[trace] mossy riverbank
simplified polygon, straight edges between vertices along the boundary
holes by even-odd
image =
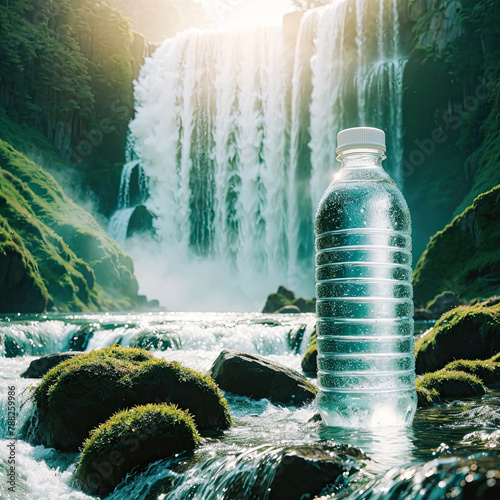
[[[2,285],[0,292],[0,312],[40,312],[53,307],[63,311],[129,310],[137,307],[138,285],[134,274],[132,260],[106,233],[92,216],[69,198],[50,174],[4,141],[0,139],[0,281]]]

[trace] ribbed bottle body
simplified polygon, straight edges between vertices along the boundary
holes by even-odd
[[[326,425],[350,427],[405,426],[411,424],[416,408],[411,252],[411,223],[408,209],[401,192],[379,165],[368,166],[341,171],[340,178],[332,183],[321,201],[316,218],[316,268],[318,375],[318,408]]]

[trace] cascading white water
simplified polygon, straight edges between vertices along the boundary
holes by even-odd
[[[294,57],[289,57],[281,26],[234,32],[189,30],[165,42],[143,66],[136,88],[136,116],[130,126],[134,153],[148,180],[149,199],[144,203],[155,216],[156,242],[126,243],[126,249],[133,255],[143,292],[158,297],[168,308],[190,310],[217,309],[221,310],[262,308],[266,295],[280,284],[287,284],[300,295],[310,297],[314,294],[313,224],[315,208],[334,171],[336,134],[341,128],[360,125],[376,126],[387,131],[389,170],[397,182],[401,183],[402,72],[406,61],[401,51],[397,0],[338,0],[327,6],[307,12],[301,20]],[[134,166],[130,163],[124,168],[121,188],[127,189]],[[122,212],[113,223],[115,228],[126,224],[128,214]],[[130,196],[120,191],[121,209],[129,205]],[[207,299],[214,299],[214,283],[218,286],[217,305]]]

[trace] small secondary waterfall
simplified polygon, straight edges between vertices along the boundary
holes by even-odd
[[[226,293],[220,297],[222,309],[262,307],[266,295],[282,283],[304,296],[314,296],[314,245],[313,224],[316,205],[334,173],[336,134],[342,128],[361,125],[380,127],[388,133],[388,170],[401,187],[400,165],[402,157],[402,76],[406,61],[401,42],[397,0],[338,0],[327,6],[306,12],[301,21],[293,54],[280,26],[234,32],[189,30],[164,43],[143,66],[136,88],[136,118],[131,122],[130,161],[123,170],[118,211],[110,223],[110,233],[120,242],[126,235],[126,226],[134,205],[130,195],[132,171],[139,167],[146,199],[140,199],[153,214],[157,241],[147,243],[155,253],[155,275],[168,283],[171,272],[192,280],[191,286],[198,294],[204,286],[212,294],[214,281],[228,283]],[[172,307],[172,300],[146,281],[144,291],[159,296],[167,307]],[[187,292],[184,305],[174,301],[174,307],[202,309]],[[138,262],[144,249],[145,242],[136,256],[137,245],[127,248]],[[141,263],[137,272],[141,282]]]

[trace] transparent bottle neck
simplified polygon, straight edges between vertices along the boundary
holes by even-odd
[[[383,150],[374,148],[357,148],[343,151],[337,156],[337,160],[341,163],[341,168],[362,168],[378,166],[382,168],[382,162],[386,157]]]

